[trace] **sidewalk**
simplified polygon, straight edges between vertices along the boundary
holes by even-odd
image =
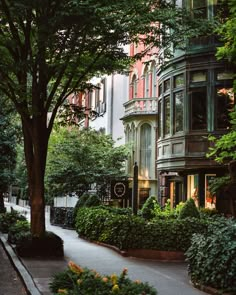
[[[130,257],[124,257],[112,250],[108,248],[91,243],[79,238],[77,234],[74,230],[69,230],[50,225],[49,220],[49,214],[46,212],[46,218],[47,230],[52,231],[61,237],[64,242],[64,249],[65,255],[64,259],[43,259],[22,258],[21,260],[23,265],[29,273],[36,288],[42,294],[47,295],[51,294],[48,285],[54,274],[63,270],[67,267],[67,263],[71,260],[83,267],[87,267],[91,269],[95,269],[102,274],[110,274],[115,273],[119,274],[125,267],[128,268],[128,274],[131,279],[147,282],[156,288],[159,295],[200,295],[207,294],[196,289],[189,283],[189,279],[187,275],[187,267],[185,263],[167,262],[163,262],[152,260],[138,259]],[[7,207],[12,206],[16,210],[23,211],[27,211],[27,216],[29,219],[29,209],[24,208],[11,204],[6,204]],[[7,293],[10,295],[14,295],[14,293]],[[31,292],[30,294],[39,295]],[[2,294],[0,289],[0,295]]]

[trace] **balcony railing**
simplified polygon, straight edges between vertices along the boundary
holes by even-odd
[[[124,102],[125,112],[124,117],[131,115],[144,115],[157,114],[157,103],[156,98],[143,98],[141,99],[135,98],[131,100],[125,103]]]

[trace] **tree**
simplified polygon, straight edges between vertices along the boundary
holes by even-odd
[[[4,194],[8,191],[9,187],[12,182],[14,178],[14,169],[16,161],[16,148],[15,150],[16,142],[16,130],[12,122],[12,109],[6,102],[2,96],[0,96],[0,102],[1,106],[0,111],[0,168],[1,166],[0,173],[0,213],[5,212],[3,198]]]
[[[174,7],[169,1],[159,0],[144,1],[140,0],[109,0],[53,0],[49,1],[33,0],[0,0],[0,90],[14,102],[15,107],[21,118],[24,142],[24,150],[28,175],[29,191],[31,206],[31,232],[33,236],[39,237],[45,233],[45,218],[44,181],[48,143],[49,138],[58,109],[71,93],[81,91],[88,87],[87,82],[92,76],[115,71],[122,71],[126,68],[130,61],[122,46],[140,40],[146,44],[144,53],[148,52],[150,42],[156,46],[165,46],[167,42],[181,45],[181,41],[190,30],[182,16],[182,10]],[[160,33],[164,34],[165,29],[165,38],[159,38]],[[199,28],[199,22],[195,22]],[[135,57],[141,57],[140,53]],[[191,33],[196,34],[192,29]]]
[[[128,148],[123,145],[115,147],[115,143],[110,136],[94,130],[86,129],[79,130],[78,127],[70,128],[71,129],[60,127],[55,130],[52,134],[49,142],[48,157],[46,172],[46,186],[51,195],[57,196],[63,194],[75,192],[79,195],[91,188],[90,185],[95,183],[101,194],[101,189],[109,183],[112,178],[125,176],[124,162],[128,154]]]
[[[229,9],[229,14],[225,22],[224,22],[217,28],[216,32],[220,37],[220,38],[223,43],[223,45],[217,48],[217,52],[216,55],[218,59],[226,59],[231,63],[236,64],[236,33],[235,35],[236,29],[236,4],[234,0],[229,0],[226,2],[225,0],[225,4]]]

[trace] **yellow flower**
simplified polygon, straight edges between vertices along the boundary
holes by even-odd
[[[80,279],[79,280],[78,278],[77,283],[79,286],[82,282],[82,280]]]
[[[112,293],[115,293],[119,291],[119,287],[116,283],[112,288]]]
[[[102,280],[103,282],[107,283],[109,281],[107,277],[103,277]]]
[[[74,263],[75,262],[70,261],[68,264],[70,270],[75,273],[77,274],[81,274],[83,271],[83,269],[79,266]]]
[[[111,280],[113,285],[116,285],[117,281],[117,275],[116,274],[112,274],[111,276]]]
[[[65,289],[58,289],[57,293],[60,294],[68,294],[67,290]]]

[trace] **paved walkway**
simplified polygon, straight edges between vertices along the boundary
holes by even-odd
[[[102,274],[110,274],[115,273],[119,274],[123,268],[128,268],[128,274],[131,279],[140,280],[148,283],[156,288],[159,295],[200,295],[207,294],[196,289],[189,283],[189,279],[187,275],[187,267],[185,263],[163,262],[152,260],[139,259],[128,257],[123,257],[111,249],[91,243],[79,238],[77,234],[74,230],[69,230],[50,225],[49,220],[49,214],[46,212],[47,230],[52,231],[61,237],[64,241],[64,249],[65,255],[64,259],[40,260],[28,258],[23,258],[22,261],[28,271],[31,275],[36,286],[40,290],[41,294],[47,295],[51,294],[49,291],[48,285],[53,275],[54,274],[64,269],[69,261],[71,260],[84,267],[95,269]],[[7,208],[11,205],[14,209],[22,211],[23,210],[29,218],[29,209],[24,208],[10,204],[6,204]],[[1,290],[0,295],[2,295]]]

